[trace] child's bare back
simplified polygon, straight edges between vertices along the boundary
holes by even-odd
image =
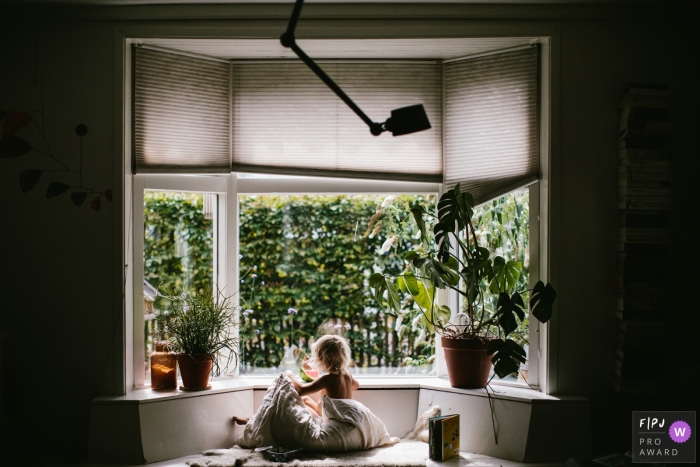
[[[319,392],[335,399],[352,399],[352,391],[359,389],[359,382],[345,369],[350,361],[350,350],[348,344],[342,337],[334,335],[327,335],[320,338],[315,344],[313,350],[313,359],[322,371],[329,372],[310,383],[303,383],[290,371],[286,372],[311,413],[315,416],[319,416],[321,412],[321,404],[307,395]]]
[[[295,374],[288,370],[285,373],[291,381],[311,414],[316,417],[320,416],[322,409],[321,403],[313,399],[309,394],[321,393],[335,399],[352,399],[352,391],[359,389],[359,382],[345,369],[350,362],[350,350],[346,340],[339,336],[333,335],[322,336],[315,344],[312,353],[313,359],[321,370],[328,373],[309,383],[305,383],[299,380]],[[232,417],[237,424],[247,424],[248,418]]]

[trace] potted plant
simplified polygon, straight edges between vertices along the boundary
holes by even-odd
[[[227,371],[232,361],[236,367],[238,360],[239,340],[235,332],[237,324],[236,313],[237,308],[231,301],[231,296],[226,296],[218,289],[215,294],[212,290],[206,289],[200,292],[185,292],[175,295],[163,295],[171,302],[170,310],[157,316],[155,329],[160,338],[165,339],[176,355],[184,390],[201,390],[210,388],[209,383],[210,374],[217,376],[223,371]]]
[[[424,326],[430,331],[441,335],[451,386],[464,388],[482,388],[486,386],[492,362],[495,374],[501,378],[518,371],[521,362],[525,362],[526,353],[522,345],[509,337],[525,320],[524,302],[520,292],[515,287],[521,268],[520,262],[507,261],[501,256],[492,257],[491,251],[480,244],[472,218],[474,211],[474,202],[471,193],[462,193],[459,184],[439,199],[436,216],[419,205],[411,206],[411,214],[421,233],[422,244],[404,255],[406,267],[402,275],[394,277],[379,272],[370,276],[369,282],[376,300],[397,314],[401,306],[401,292],[410,294],[422,312]],[[529,303],[530,315],[542,322],[547,322],[551,316],[556,293],[552,286],[539,281],[531,291]],[[463,299],[462,309],[450,323],[452,313],[448,306],[437,304],[436,289],[450,289],[460,294]],[[487,310],[485,296],[487,290],[498,297],[493,311]],[[426,230],[426,221],[434,224],[432,235]]]

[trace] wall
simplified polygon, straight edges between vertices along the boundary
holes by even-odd
[[[685,227],[694,215],[690,178],[698,170],[693,138],[698,124],[698,93],[688,58],[696,54],[688,25],[675,10],[671,13],[653,6],[635,13],[623,7],[438,5],[401,7],[346,5],[309,5],[304,15],[336,19],[304,22],[315,37],[359,37],[487,34],[492,29],[559,35],[559,104],[553,124],[559,135],[552,164],[552,222],[554,284],[559,293],[558,315],[550,325],[556,328],[556,393],[585,395],[592,400],[594,453],[628,449],[630,409],[662,408],[686,409],[696,401],[681,375],[674,390],[661,400],[633,400],[613,394],[611,371],[614,356],[617,242],[616,139],[619,94],[624,81],[669,82],[675,91],[673,119],[678,129],[674,138],[674,213],[671,236],[679,254],[669,264],[672,304],[676,309],[674,337],[681,350],[690,351],[692,329],[697,326],[697,313],[691,315],[683,284],[694,284],[697,249],[683,242],[694,238]],[[4,351],[8,371],[19,379],[17,397],[5,403],[6,451],[32,447],[33,452],[86,453],[90,398],[118,390],[113,374],[120,372],[111,349],[122,339],[119,329],[121,267],[119,213],[107,202],[100,212],[74,207],[66,197],[43,199],[48,176],[30,193],[19,192],[18,173],[36,163],[48,168],[50,161],[25,157],[0,160],[0,326],[9,333]],[[54,152],[75,167],[78,162],[79,141],[72,131],[77,123],[86,123],[90,130],[84,141],[84,181],[99,188],[113,186],[116,199],[121,196],[115,165],[114,78],[114,29],[126,26],[167,28],[235,26],[268,33],[283,29],[290,6],[237,6],[231,7],[153,7],[66,9],[50,10],[0,9],[0,42],[3,46],[0,79],[0,108],[36,109],[39,105],[35,70],[43,86],[47,137]],[[684,363],[670,363],[677,371]]]

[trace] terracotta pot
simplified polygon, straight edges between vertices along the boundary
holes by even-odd
[[[455,339],[442,336],[441,341],[444,352],[451,387],[470,389],[477,389],[486,387],[488,380],[491,367],[491,356],[487,355],[487,349],[488,345],[492,339],[488,338],[470,339]]]
[[[210,355],[177,354],[177,361],[179,366],[183,384],[182,390],[199,390],[208,389],[210,376],[213,365],[213,357]]]

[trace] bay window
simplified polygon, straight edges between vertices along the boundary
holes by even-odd
[[[503,256],[519,257],[524,266],[523,287],[540,278],[540,206],[545,185],[538,182],[547,166],[542,164],[546,130],[542,126],[540,48],[529,42],[496,54],[475,54],[455,59],[359,60],[328,60],[323,66],[368,114],[384,115],[400,106],[423,102],[433,127],[430,131],[397,137],[371,136],[362,122],[300,63],[276,60],[231,60],[135,43],[133,94],[133,349],[134,386],[148,384],[149,316],[168,304],[156,296],[150,306],[142,292],[146,280],[154,289],[195,287],[207,281],[238,301],[241,359],[236,374],[253,375],[297,368],[316,337],[329,332],[344,334],[352,344],[354,372],[361,374],[443,375],[439,344],[419,326],[417,310],[408,300],[399,316],[391,316],[374,302],[366,281],[372,273],[387,269],[400,273],[404,267],[401,252],[411,247],[412,225],[405,206],[418,201],[431,210],[440,194],[458,183],[474,194],[484,242],[500,239]],[[403,223],[401,236],[371,222],[388,198],[396,211],[384,223]],[[540,351],[539,330],[534,326],[521,338],[530,343],[530,370]],[[459,309],[457,294],[443,293],[440,299],[455,312]],[[529,371],[531,384],[537,385],[537,369]],[[171,215],[169,225],[157,225]]]

